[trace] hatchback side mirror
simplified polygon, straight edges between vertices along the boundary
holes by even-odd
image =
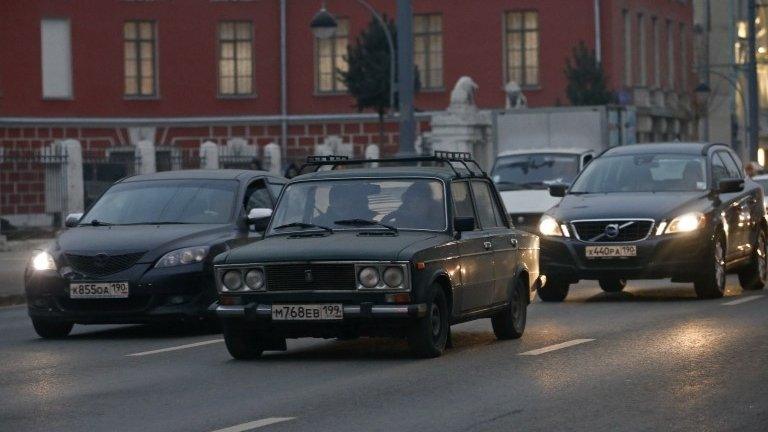
[[[568,186],[569,185],[561,184],[553,184],[549,186],[549,192],[552,197],[565,197],[567,192]]]
[[[476,222],[474,217],[455,217],[454,220],[454,227],[456,231],[460,232],[465,232],[474,231],[476,226]]]
[[[727,180],[722,180],[718,183],[717,192],[720,193],[735,193],[743,191],[745,186],[745,183],[743,179],[725,179]]]
[[[65,227],[70,228],[76,227],[79,223],[83,216],[83,213],[71,213],[66,216],[65,221]]]
[[[261,231],[265,230],[273,213],[273,210],[268,208],[255,208],[250,210],[246,218],[247,225],[253,225],[256,231]]]

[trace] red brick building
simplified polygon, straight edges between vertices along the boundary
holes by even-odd
[[[342,67],[346,47],[369,22],[371,16],[353,0],[327,0],[327,9],[339,17],[339,30],[333,41],[317,41],[308,26],[321,0],[29,0],[0,2],[0,15],[5,18],[0,30],[0,148],[11,151],[43,147],[62,137],[79,139],[86,153],[133,146],[139,137],[153,141],[159,150],[196,149],[207,139],[222,144],[235,136],[259,147],[271,142],[282,143],[287,159],[296,161],[313,152],[327,135],[338,135],[361,155],[365,145],[379,141],[375,115],[355,112],[352,100],[332,75],[333,66]],[[620,92],[622,102],[671,110],[669,117],[682,117],[694,79],[692,75],[692,4],[687,0],[414,0],[416,62],[420,69],[423,88],[416,98],[420,131],[429,130],[429,112],[446,108],[452,86],[460,76],[471,76],[479,85],[478,106],[489,109],[505,108],[504,84],[513,79],[521,84],[531,107],[566,105],[564,64],[579,40],[598,51],[613,88]],[[42,186],[18,188],[23,172],[16,166],[2,171],[1,215],[41,212],[43,198],[33,196]],[[383,152],[393,152],[397,145],[397,125],[389,122]],[[374,7],[391,17],[395,16],[395,0],[369,0]],[[655,124],[649,125],[648,141],[668,130]],[[281,54],[281,33],[285,37],[285,58]],[[669,108],[669,98],[680,104]]]

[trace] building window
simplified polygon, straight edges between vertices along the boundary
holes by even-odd
[[[685,24],[680,24],[679,27],[680,58],[681,71],[680,72],[681,76],[680,77],[682,91],[688,88],[688,54],[687,45],[686,28]]]
[[[41,23],[42,88],[43,98],[69,98],[73,97],[72,84],[72,64],[71,45],[70,22],[66,19],[43,19]]]
[[[669,89],[675,89],[675,69],[676,65],[675,58],[674,28],[673,24],[671,20],[667,20],[666,26],[667,34],[667,83]]]
[[[413,25],[414,33],[414,61],[419,71],[422,88],[427,89],[438,89],[443,88],[444,84],[443,79],[443,57],[442,15],[438,14],[431,14],[427,15],[415,15]]]
[[[229,21],[219,23],[219,93],[224,96],[247,96],[253,94],[253,28],[251,22],[243,21]]]
[[[639,37],[639,44],[638,48],[639,52],[639,80],[638,84],[643,87],[647,85],[647,47],[646,38],[645,19],[643,14],[637,14],[637,22]]]
[[[124,25],[124,72],[125,78],[124,95],[134,97],[150,97],[156,95],[156,34],[155,23],[151,21],[126,21]]]
[[[660,58],[660,32],[659,25],[657,17],[652,17],[652,31],[653,69],[653,84],[655,88],[659,88],[661,85]]]
[[[346,59],[348,51],[349,23],[349,19],[337,19],[337,26],[336,31],[333,37],[324,39],[320,38],[316,38],[316,52],[315,79],[317,92],[322,93],[341,93],[346,92],[347,88],[341,77],[341,73],[348,71],[348,64]]]
[[[633,62],[632,55],[632,48],[631,17],[628,10],[623,10],[623,43],[624,65],[624,84],[627,88],[632,86],[632,66]]]
[[[505,26],[506,30],[506,67],[507,81],[514,81],[523,86],[539,86],[539,34],[538,13],[533,11],[526,12],[510,12],[506,14]]]

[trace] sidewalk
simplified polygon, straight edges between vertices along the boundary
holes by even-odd
[[[24,301],[24,288],[23,279],[25,267],[34,250],[43,246],[51,240],[30,240],[26,241],[10,241],[5,244],[5,250],[0,252],[0,306],[23,303]]]

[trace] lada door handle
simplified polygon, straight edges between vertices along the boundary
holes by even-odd
[[[493,245],[493,243],[489,241],[487,241],[483,243],[483,245],[484,249],[488,250],[492,249]]]
[[[512,250],[517,250],[518,248],[518,240],[515,238],[510,238],[510,246]]]

